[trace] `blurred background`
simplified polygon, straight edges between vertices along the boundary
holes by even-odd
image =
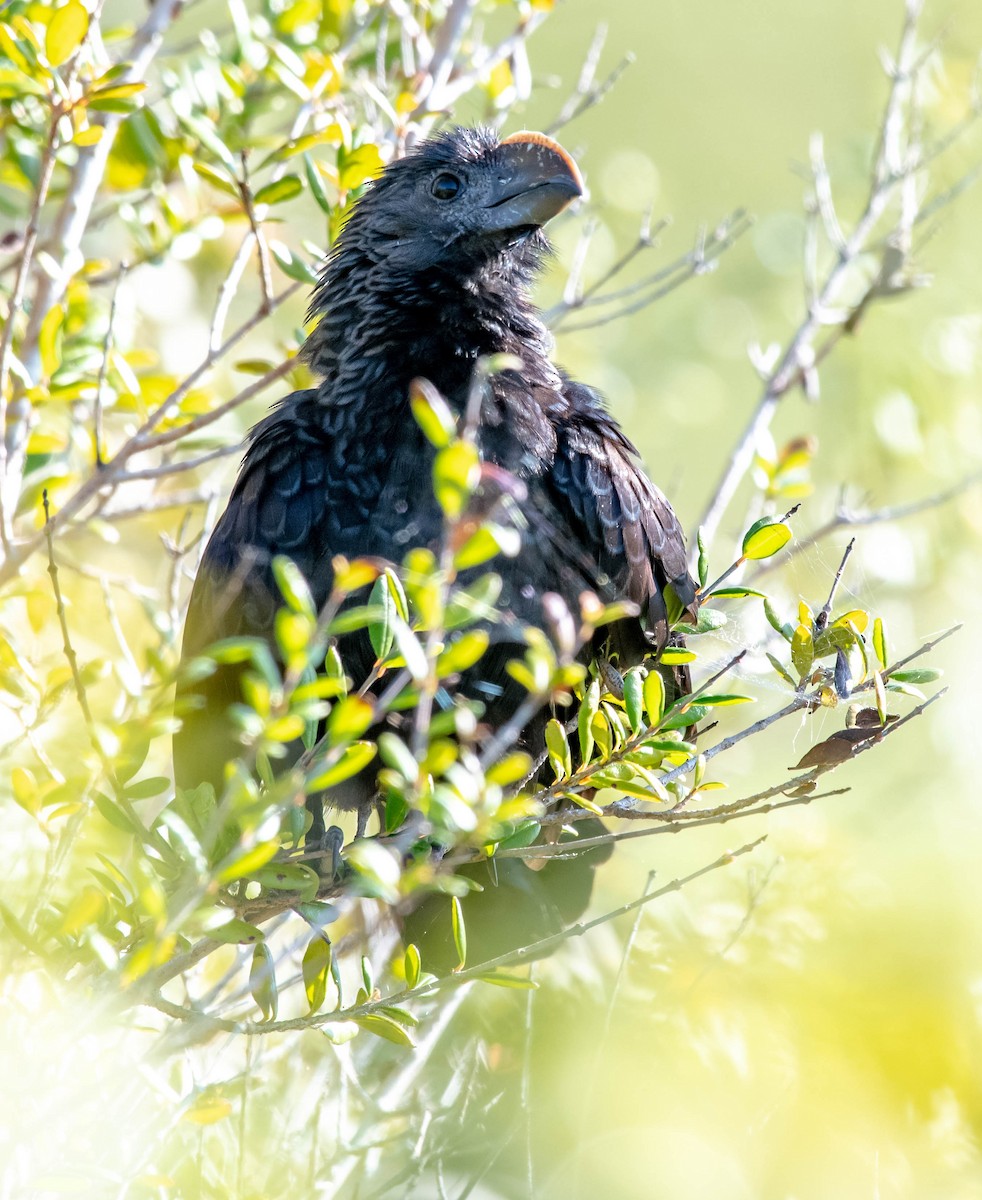
[[[619,848],[603,879],[611,903],[639,893],[652,866],[664,880],[759,830],[769,835],[751,867],[742,861],[645,914],[613,1009],[584,982],[584,997],[537,1006],[533,1086],[552,1101],[534,1114],[535,1143],[558,1151],[538,1193],[654,1197],[965,1197],[982,1195],[980,1052],[982,833],[977,735],[982,497],[978,486],[945,506],[901,522],[859,529],[845,594],[882,612],[902,643],[914,645],[958,620],[966,627],[930,657],[946,671],[949,695],[879,754],[869,754],[834,777],[849,795],[707,835]],[[692,530],[759,392],[746,345],[785,340],[802,316],[803,199],[811,134],[822,131],[837,204],[844,220],[861,210],[886,86],[877,55],[896,46],[902,6],[897,3],[614,3],[606,6],[608,61],[630,50],[636,60],[604,102],[566,132],[606,224],[626,242],[645,199],[674,220],[665,242],[682,251],[697,225],[744,205],[757,220],[715,271],[634,318],[559,341],[560,357],[576,374],[603,387]],[[943,490],[981,464],[982,196],[976,188],[943,214],[915,260],[933,285],[880,307],[823,370],[820,404],[791,396],[774,422],[776,442],[811,433],[818,439],[815,486],[795,521],[799,535],[830,518],[842,486],[857,507],[901,505]],[[940,34],[945,68],[936,75],[935,112],[957,120],[966,115],[982,43],[982,14],[972,6],[928,5],[921,33]],[[536,68],[564,74],[591,34],[594,6],[570,4],[536,47]],[[781,585],[820,604],[850,532],[841,530],[795,562]],[[743,758],[749,784],[771,752],[789,757],[787,730]],[[553,111],[540,94],[528,118],[534,127]],[[979,156],[977,144],[950,165],[957,175]],[[736,503],[727,528],[735,538],[746,510]]]
[[[462,1070],[471,1060],[450,1041],[445,1064],[471,1083],[452,1153],[460,1178],[420,1183],[417,1195],[708,1200],[964,1200],[982,1196],[982,804],[979,797],[978,676],[982,653],[982,492],[977,486],[905,520],[834,532],[768,582],[789,613],[801,594],[819,608],[852,531],[858,538],[837,606],[870,608],[886,617],[894,647],[911,649],[959,620],[965,627],[930,656],[951,691],[883,747],[836,773],[848,794],[738,825],[620,844],[598,880],[593,909],[600,913],[666,883],[765,833],[761,848],[641,912],[567,943],[555,958],[534,968],[538,992],[475,991],[456,1020],[479,1039],[479,1082]],[[673,220],[649,255],[654,266],[685,252],[732,210],[747,208],[755,223],[711,271],[639,313],[594,330],[558,335],[557,357],[573,375],[601,389],[692,533],[761,391],[746,348],[786,342],[805,311],[801,268],[810,135],[821,130],[840,216],[847,223],[862,207],[887,86],[878,53],[895,48],[904,14],[900,0],[658,2],[566,0],[530,43],[533,95],[513,116],[514,127],[548,128],[575,79],[600,18],[608,29],[600,76],[630,53],[634,60],[607,97],[558,135],[584,169],[598,223],[585,278],[597,278],[635,239],[644,208]],[[117,1036],[111,1013],[65,1008],[55,981],[29,978],[17,995],[37,1021],[10,1047],[8,1079],[22,1081],[3,1111],[8,1155],[36,1155],[47,1136],[59,1139],[79,1169],[41,1177],[33,1194],[212,1195],[277,1196],[300,1145],[298,1115],[319,1103],[318,1035],[174,1050],[170,1059],[143,1059],[138,1029]],[[814,485],[794,523],[800,538],[832,518],[842,491],[856,510],[904,505],[938,494],[982,467],[982,188],[972,188],[927,224],[915,266],[932,284],[879,305],[822,369],[819,403],[791,394],[774,423],[774,442],[815,438]],[[129,280],[130,319],[152,329],[165,367],[176,373],[195,364],[205,337],[214,284],[229,247],[215,244],[212,276],[200,277],[174,258]],[[980,8],[930,3],[921,30],[942,39],[927,115],[945,128],[969,116],[982,37]],[[842,718],[819,713],[793,730],[784,725],[727,757],[726,776],[741,795],[769,783]],[[556,228],[557,269],[542,281],[543,304],[556,302],[583,227],[582,215]],[[749,483],[727,516],[712,565],[721,572],[755,510]],[[968,136],[937,169],[940,192],[982,161],[981,141]],[[133,560],[134,578],[160,586],[160,558],[149,544]],[[235,1120],[243,1158],[222,1160],[221,1122]],[[241,1081],[261,1066],[265,1085],[245,1109]],[[197,5],[184,35],[218,17],[224,6]],[[16,822],[5,829],[6,846],[37,846]],[[305,306],[299,297],[280,324],[299,327]],[[465,121],[487,115],[475,100],[456,114]],[[235,416],[240,429],[260,415],[260,404]],[[198,1157],[188,1153],[188,1096]],[[740,634],[719,633],[721,659]],[[105,1184],[84,1167],[98,1160]]]

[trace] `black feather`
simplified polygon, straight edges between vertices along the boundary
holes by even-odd
[[[609,600],[628,598],[638,605],[642,616],[620,629],[620,651],[636,660],[669,638],[662,591],[670,583],[684,607],[694,603],[695,586],[687,571],[684,535],[668,501],[643,473],[634,448],[594,391],[567,378],[550,360],[551,339],[528,295],[548,245],[535,223],[489,228],[488,213],[505,211],[493,197],[515,152],[487,130],[457,130],[432,139],[386,170],[354,207],[315,289],[310,312],[319,319],[303,351],[320,384],[287,397],[252,431],[238,480],[208,543],[191,598],[183,650],[186,660],[224,636],[246,634],[270,638],[278,598],[270,564],[277,554],[291,557],[306,577],[318,607],[332,588],[332,557],[375,556],[398,563],[411,547],[436,545],[443,519],[431,492],[432,449],[418,430],[408,406],[409,383],[417,375],[431,380],[458,413],[465,408],[476,362],[482,355],[513,353],[523,365],[494,377],[482,404],[478,442],[484,460],[521,478],[529,494],[522,513],[522,543],[517,557],[495,563],[503,578],[502,605],[518,623],[543,625],[542,594],[557,591],[575,612],[585,587]],[[205,681],[184,687],[179,698],[189,711],[174,744],[177,782],[186,788],[207,780],[220,787],[224,765],[238,753],[227,705],[240,698],[237,667],[223,667]],[[505,720],[522,696],[503,670],[516,645],[515,625],[496,628],[497,645],[463,686],[484,698],[500,693],[488,708],[491,722]],[[366,637],[354,634],[340,647],[347,671],[360,683],[374,659]],[[434,174],[451,169],[465,182],[465,194],[451,206],[439,206],[430,193]]]

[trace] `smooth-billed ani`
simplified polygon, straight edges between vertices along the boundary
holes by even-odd
[[[684,608],[695,602],[682,531],[669,503],[640,468],[635,450],[594,390],[570,379],[550,359],[551,339],[528,291],[549,246],[540,228],[583,192],[579,171],[565,150],[541,134],[519,133],[502,140],[486,129],[457,129],[428,139],[388,168],[354,205],[315,290],[310,311],[319,318],[302,351],[319,385],[287,396],[254,428],[229,502],[208,543],[191,597],[183,649],[187,661],[221,638],[240,634],[272,638],[275,611],[281,603],[270,565],[275,555],[289,556],[304,573],[318,607],[330,594],[333,556],[375,556],[398,564],[411,547],[437,545],[443,523],[430,480],[434,453],[409,411],[410,382],[419,376],[431,381],[458,414],[466,407],[477,361],[487,355],[512,354],[522,363],[489,379],[481,403],[477,441],[483,461],[520,479],[527,494],[519,553],[493,563],[504,582],[500,606],[508,619],[492,628],[492,647],[460,686],[483,703],[491,726],[507,718],[523,697],[504,665],[523,650],[516,625],[543,626],[542,595],[558,592],[576,614],[585,587],[607,600],[630,599],[641,616],[619,622],[612,637],[623,668],[664,645],[670,634],[664,595],[669,583]],[[220,791],[225,764],[241,752],[227,709],[241,699],[237,666],[223,666],[205,679],[185,685],[179,697],[185,716],[174,746],[177,783],[185,788],[210,780]],[[342,638],[341,659],[357,685],[367,677],[375,657],[366,634]],[[340,808],[362,805],[375,784],[368,772],[326,799]],[[315,812],[315,834],[324,828]]]

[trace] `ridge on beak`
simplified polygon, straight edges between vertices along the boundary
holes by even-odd
[[[501,231],[524,227],[539,227],[560,213],[573,201],[586,193],[583,180],[575,161],[558,143],[541,133],[523,131],[511,135],[502,141],[495,157],[495,174],[490,197],[485,206],[490,230]]]

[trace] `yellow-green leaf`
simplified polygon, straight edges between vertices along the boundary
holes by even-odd
[[[216,1123],[228,1117],[233,1112],[233,1104],[226,1098],[218,1094],[213,1089],[207,1089],[198,1094],[186,1111],[182,1114],[182,1119],[200,1125],[207,1125]]]
[[[310,1013],[316,1012],[322,1005],[326,997],[327,981],[330,970],[332,957],[332,948],[330,940],[323,934],[317,933],[311,939],[305,951],[302,962],[303,979]]]
[[[356,738],[365,732],[371,723],[374,713],[373,706],[359,696],[349,695],[335,705],[329,718],[328,731],[332,740],[339,741]]]
[[[478,449],[472,442],[458,440],[443,448],[437,455],[433,469],[434,493],[446,516],[452,520],[459,518],[478,482],[480,469]]]
[[[234,853],[226,862],[216,877],[218,884],[225,884],[248,874],[269,862],[279,848],[279,839],[270,839]]]
[[[452,897],[451,912],[451,920],[454,943],[458,956],[458,970],[465,966],[467,945],[466,932],[461,903],[459,897]]]
[[[838,626],[852,625],[860,633],[865,632],[869,621],[869,614],[864,610],[852,610],[837,618],[833,623]]]
[[[881,666],[886,667],[888,664],[888,644],[886,632],[882,618],[878,617],[874,620],[873,637],[873,641],[874,649]]]
[[[445,448],[456,435],[456,422],[450,409],[443,397],[432,384],[423,379],[415,379],[410,386],[410,404],[414,418],[429,442],[438,449]]]
[[[355,1022],[360,1028],[395,1044],[414,1049],[416,1043],[405,1028],[393,1019],[379,1013],[375,1013],[355,1018]]]
[[[45,53],[50,66],[60,66],[74,54],[81,44],[87,32],[89,21],[89,15],[84,5],[78,0],[69,0],[69,2],[55,12],[47,26],[45,41]]]
[[[800,677],[806,676],[810,670],[814,659],[814,644],[811,629],[800,623],[794,633],[791,643],[791,655],[793,664]]]
[[[545,729],[545,740],[549,762],[557,780],[566,779],[572,772],[572,766],[569,742],[565,731],[561,723],[556,718],[551,718],[548,722]]]
[[[256,205],[266,204],[270,205],[284,202],[295,197],[302,192],[303,186],[299,177],[295,175],[286,175],[259,189],[253,198]]]
[[[249,988],[253,998],[266,1020],[276,1020],[278,1002],[278,995],[275,977],[273,956],[269,946],[263,941],[255,945],[249,977]]]
[[[421,956],[418,948],[415,944],[411,944],[406,948],[404,960],[404,971],[406,983],[409,989],[415,988],[419,981],[421,973]]]
[[[334,786],[359,773],[373,760],[376,754],[376,748],[373,743],[365,741],[356,741],[346,747],[339,760],[330,765],[316,764],[306,780],[305,790],[309,793],[324,790]]]
[[[792,537],[791,529],[786,524],[779,522],[762,523],[758,522],[753,526],[744,539],[742,550],[743,558],[758,560],[768,558],[779,552]]]
[[[463,634],[439,655],[436,666],[437,675],[441,678],[463,671],[472,666],[481,659],[489,643],[489,633],[485,630],[473,630]]]
[[[381,173],[385,165],[377,146],[369,144],[357,148],[346,154],[339,171],[339,188],[343,191],[348,191],[358,187]]]

